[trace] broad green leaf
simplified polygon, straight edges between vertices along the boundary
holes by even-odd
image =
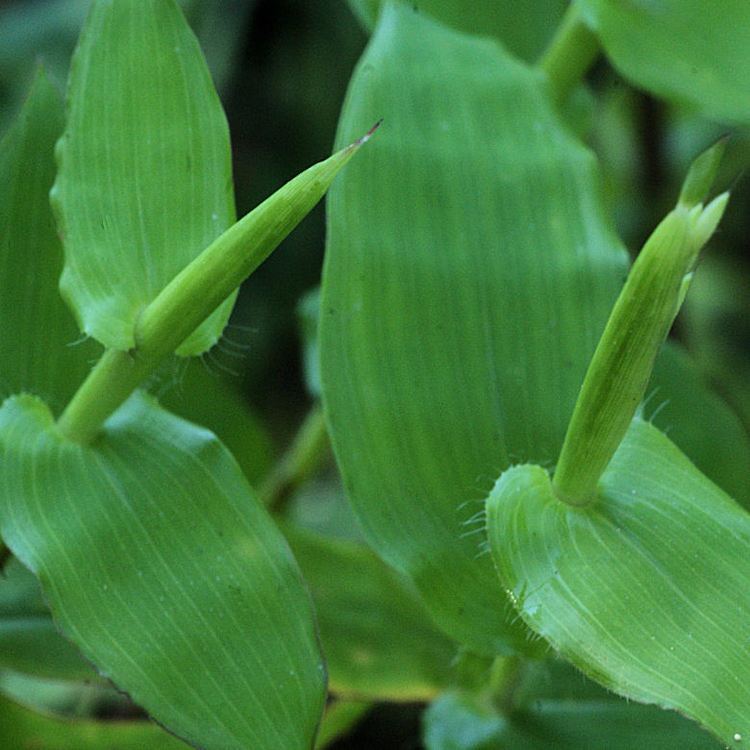
[[[415,12],[426,13],[438,20],[459,30],[479,35],[497,37],[513,53],[526,60],[533,61],[540,55],[552,36],[568,4],[568,0],[546,0],[542,4],[536,0],[412,0],[409,4]],[[352,9],[365,26],[370,29],[374,27],[381,7],[385,4],[383,0],[349,0]]]
[[[386,118],[379,134],[331,190],[329,201],[329,237],[322,298],[321,355],[323,390],[333,443],[348,492],[371,545],[389,562],[413,578],[436,620],[447,632],[482,654],[529,647],[511,606],[497,586],[495,570],[483,549],[482,499],[500,470],[517,461],[555,462],[586,366],[625,272],[626,255],[602,218],[594,156],[570,136],[549,103],[542,76],[512,59],[495,43],[458,34],[403,5],[389,5],[355,74],[341,122],[339,138],[342,143],[375,117]]]
[[[0,533],[15,555],[37,575],[59,626],[100,670],[170,731],[207,750],[256,748],[286,750],[309,748],[322,710],[326,680],[319,653],[309,598],[284,540],[251,491],[228,452],[210,433],[180,420],[159,409],[148,397],[138,393],[106,423],[98,439],[89,447],[63,440],[45,404],[28,395],[7,399],[0,412]]]
[[[502,474],[489,498],[487,523],[491,549],[502,582],[513,598],[524,621],[578,667],[605,686],[629,698],[674,709],[698,721],[728,745],[742,749],[750,744],[750,653],[746,636],[750,605],[750,516],[699,472],[677,448],[653,426],[636,419],[601,480],[597,502],[587,508],[568,507],[555,497],[547,472],[539,466],[517,466]]]
[[[33,392],[47,399],[56,412],[61,409],[87,374],[97,349],[93,343],[77,341],[80,337],[75,321],[60,297],[57,288],[62,265],[62,249],[56,233],[47,195],[54,179],[54,145],[63,127],[63,106],[59,96],[49,83],[42,71],[38,72],[29,97],[15,124],[0,144],[0,332],[0,397],[23,390]]]
[[[363,545],[347,541],[329,539],[314,533],[286,526],[285,533],[310,589],[315,603],[323,650],[328,667],[330,690],[342,697],[375,700],[406,701],[428,700],[448,684],[457,646],[436,629],[413,589]]]
[[[171,736],[154,724],[142,721],[128,722],[99,722],[91,720],[68,720],[47,716],[22,707],[0,696],[0,746],[12,750],[109,750],[184,750],[188,747],[181,741]]]
[[[94,678],[94,671],[71,643],[60,635],[43,600],[38,582],[31,573],[15,560],[11,560],[6,566],[0,579],[0,667],[30,674],[53,678],[72,680]]]
[[[52,196],[64,242],[66,263],[60,285],[84,332],[110,348],[127,351],[135,346],[134,327],[139,315],[168,282],[234,221],[228,126],[199,46],[174,0],[94,0],[72,63],[66,129],[58,147],[59,170]],[[181,355],[200,354],[218,341],[232,306],[230,299],[210,316],[178,350]]]
[[[750,74],[750,59],[746,53],[750,43],[750,5],[744,0],[717,0],[708,5],[702,0],[578,0],[590,24],[599,36],[607,54],[619,71],[637,85],[665,98],[690,105],[712,118],[731,123],[750,123],[750,89],[747,84]]]
[[[669,343],[660,353],[649,386],[644,415],[671,438],[701,471],[731,496],[746,507],[750,507],[750,439],[741,421],[724,398],[714,391],[702,376],[698,367],[682,347]],[[702,276],[702,266],[697,276]]]

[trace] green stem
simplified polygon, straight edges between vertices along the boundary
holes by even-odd
[[[4,543],[0,542],[0,573],[3,571],[12,554],[11,550],[7,547]]]
[[[335,176],[370,135],[371,131],[365,137],[298,175],[219,237],[167,285],[145,309],[136,324],[134,349],[127,352],[108,350],[102,357],[62,414],[58,422],[59,429],[68,439],[85,444],[95,437],[103,423],[145,379],[149,377],[181,344],[270,254],[322,198]]]
[[[565,100],[579,83],[598,56],[600,49],[598,39],[583,21],[578,3],[572,2],[567,11],[550,44],[538,62],[538,67],[547,75],[554,100],[559,103]]]
[[[311,408],[297,432],[290,447],[275,466],[260,492],[261,499],[270,510],[279,511],[290,496],[299,487],[319,468],[328,454],[329,443],[323,411],[320,405],[316,404]]]
[[[490,680],[490,686],[492,701],[496,709],[504,715],[508,716],[517,708],[516,701],[516,692],[522,681],[524,661],[518,655],[508,657],[498,657],[492,665]]]
[[[648,240],[633,266],[623,289],[616,302],[588,369],[573,413],[554,475],[553,484],[558,498],[571,505],[584,506],[594,501],[599,480],[625,435],[645,393],[657,354],[683,301],[698,254],[713,233],[723,214],[729,196],[725,192],[704,208],[702,202],[712,183],[723,149],[721,142],[699,157],[691,167],[677,206],[661,223]]]

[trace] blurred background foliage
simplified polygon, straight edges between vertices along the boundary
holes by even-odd
[[[350,556],[351,569],[368,577],[368,587],[381,590],[395,612],[407,611],[411,623],[424,617],[411,591],[366,550],[346,504],[330,455],[301,487],[285,485],[270,469],[287,448],[319,393],[315,338],[317,295],[325,242],[324,211],[320,206],[244,286],[230,326],[220,346],[200,360],[167,368],[156,388],[166,405],[217,431],[227,443],[256,487],[262,487],[291,523],[307,531],[292,533],[292,543],[301,558],[311,557],[310,582],[313,590],[330,575],[315,556],[314,546],[330,544],[328,559]],[[330,152],[349,77],[364,47],[376,13],[376,0],[180,0],[205,52],[231,125],[237,208],[243,214],[294,175]],[[604,195],[616,226],[629,248],[636,249],[671,205],[690,159],[727,129],[698,115],[635,90],[602,59],[574,100],[574,126],[601,159]],[[750,131],[737,130],[730,144],[719,187],[734,184],[731,208],[702,264],[675,332],[700,364],[702,374],[728,399],[750,430],[750,336],[749,293],[750,180],[740,178],[750,162]],[[4,131],[18,109],[41,59],[52,80],[63,90],[70,56],[90,0],[0,0],[0,131]],[[517,55],[533,61],[543,49],[567,4],[564,0],[519,3],[484,0],[469,3],[420,1],[414,5],[465,31],[495,34]],[[422,702],[450,669],[450,646],[435,634],[430,653],[445,661],[420,672],[414,691],[398,696],[399,704],[340,703],[330,716],[343,726],[364,716],[354,734],[334,747],[419,747]],[[0,661],[0,692],[19,702],[71,717],[126,717],[138,711],[96,678],[83,683],[59,683],[6,659]],[[0,615],[15,616],[16,592],[30,590],[23,616],[36,616],[39,632],[52,629],[31,582],[13,567],[0,602]],[[346,601],[326,589],[322,595],[335,611],[365,606],[356,598]],[[0,626],[0,648],[11,648],[19,634]],[[64,644],[56,643],[58,661],[70,660]],[[355,692],[347,698],[370,699]]]

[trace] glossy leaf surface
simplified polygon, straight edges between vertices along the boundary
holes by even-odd
[[[199,46],[174,0],[97,0],[93,4],[71,66],[66,129],[58,147],[59,173],[52,196],[64,242],[66,263],[60,285],[84,332],[110,348],[128,350],[134,346],[134,326],[139,315],[168,282],[234,221],[234,212],[228,127]],[[217,342],[232,306],[227,301],[177,351],[184,355],[199,354]]]
[[[330,688],[337,695],[361,699],[403,701],[429,700],[448,684],[457,646],[436,629],[413,589],[363,545],[347,541],[329,539],[308,531],[286,526],[285,533],[311,591],[316,608],[323,650],[328,668]]]
[[[412,0],[411,7],[459,30],[483,36],[495,36],[513,53],[526,60],[533,61],[540,55],[552,36],[568,4],[568,0],[547,0],[543,3],[533,0]],[[380,8],[384,5],[383,0],[349,0],[353,10],[367,28],[374,28]]]
[[[523,620],[592,678],[626,697],[676,710],[698,721],[730,746],[742,748],[750,744],[750,651],[746,636],[750,610],[750,516],[705,477],[655,427],[636,419],[600,482],[598,502],[578,510],[565,505],[554,496],[547,472],[538,466],[516,466],[502,475],[489,497],[487,522],[492,554],[504,586],[511,592]]]
[[[717,0],[708,5],[702,0],[658,0],[654,2],[624,2],[620,0],[581,0],[580,4],[590,25],[594,28],[612,62],[625,77],[658,96],[693,106],[714,119],[735,123],[750,123],[750,90],[747,85],[750,74],[750,59],[746,53],[750,43],[750,5],[744,0]]]
[[[91,343],[75,343],[81,338],[72,316],[60,297],[57,288],[62,265],[62,248],[55,229],[48,198],[55,172],[54,145],[63,128],[63,105],[60,97],[40,70],[37,75],[31,92],[16,122],[0,144],[0,398],[22,390],[33,392],[47,399],[56,412],[63,407],[87,373],[98,347]]]
[[[22,707],[5,698],[0,696],[0,744],[7,749],[55,750],[186,750],[186,745],[154,724],[142,721],[130,722],[100,722],[89,720],[66,720],[43,715]]]
[[[555,461],[584,372],[625,270],[626,256],[602,219],[593,156],[569,135],[549,105],[542,77],[509,57],[496,43],[458,34],[403,5],[389,5],[353,79],[338,136],[343,143],[375,117],[385,117],[380,133],[333,187],[329,199],[329,238],[322,299],[321,359],[324,396],[334,445],[350,498],[373,547],[387,560],[413,578],[436,619],[447,632],[485,654],[526,647],[526,636],[498,586],[490,559],[482,553],[481,500],[500,471],[516,460]]]
[[[167,728],[199,747],[220,750],[251,747],[285,750],[309,748],[323,707],[325,683],[309,598],[284,540],[251,492],[229,452],[208,432],[168,415],[144,395],[136,395],[108,422],[94,445],[87,447],[62,440],[45,405],[31,396],[11,397],[0,410],[0,531],[14,554],[38,576],[59,626],[101,670]]]

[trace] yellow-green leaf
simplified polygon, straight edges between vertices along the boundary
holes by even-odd
[[[500,578],[525,622],[588,675],[623,696],[679,711],[703,725],[727,745],[738,748],[750,747],[750,650],[746,633],[750,619],[750,516],[721,490],[704,477],[672,443],[651,425],[636,419],[600,481],[597,501],[587,508],[573,508],[561,502],[554,493],[547,471],[538,466],[519,465],[502,474],[489,498],[487,524],[491,548]]]
[[[110,348],[126,351],[134,346],[134,329],[139,315],[168,282],[235,221],[227,122],[197,41],[174,0],[94,0],[72,63],[65,130],[58,147],[59,170],[52,197],[64,243],[66,265],[60,285],[84,332]],[[230,300],[213,313],[177,351],[184,355],[199,354],[212,346],[220,336],[232,306]]]
[[[169,415],[146,396],[138,393],[107,422],[95,443],[87,447],[63,439],[44,403],[30,396],[8,398],[0,410],[0,534],[17,557],[38,576],[59,627],[103,673],[169,730],[205,750],[309,750],[325,699],[325,679],[309,597],[285,541],[247,484],[228,452],[211,433]]]

